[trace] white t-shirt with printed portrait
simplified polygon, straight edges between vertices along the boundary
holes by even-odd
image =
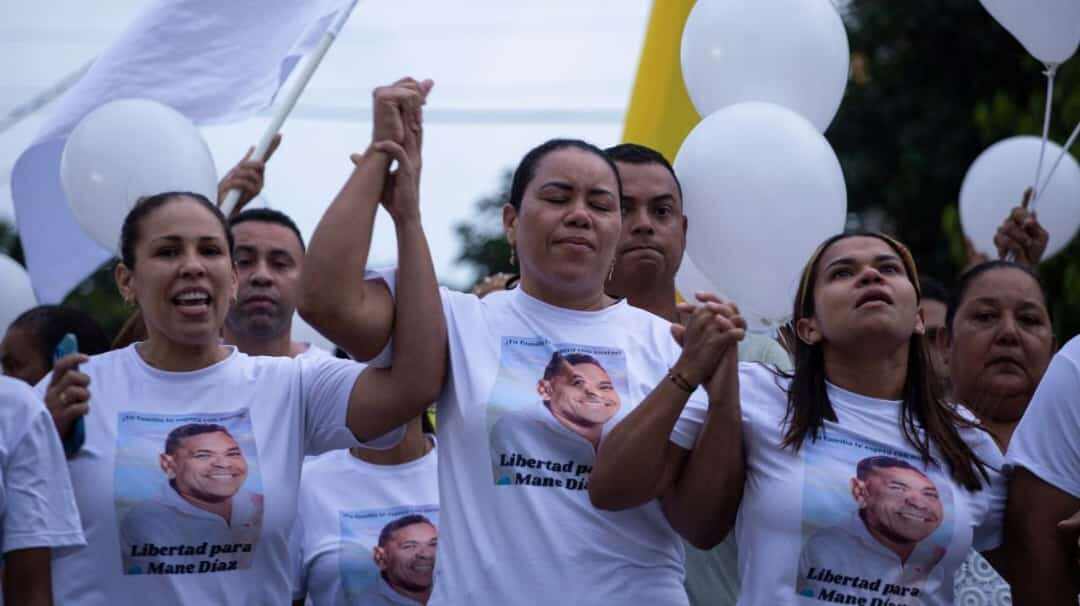
[[[421,516],[438,527],[437,448],[433,447],[427,454],[411,462],[395,465],[377,465],[361,460],[346,451],[336,451],[313,458],[305,463],[302,476],[297,523],[293,530],[290,546],[294,567],[293,597],[298,600],[307,597],[311,606],[355,606],[366,595],[396,595],[400,603],[415,604],[383,582],[372,556],[381,532],[388,523],[406,516]],[[429,566],[428,554],[421,554],[417,566]]]
[[[990,481],[981,491],[968,492],[939,467],[924,465],[917,451],[905,440],[900,425],[900,402],[868,398],[828,384],[827,392],[839,422],[826,422],[823,434],[815,441],[808,437],[799,452],[781,446],[787,404],[786,381],[761,364],[740,364],[740,395],[747,477],[736,526],[742,589],[739,605],[805,605],[835,603],[885,604],[896,606],[953,604],[953,576],[971,548],[984,552],[1000,545],[1006,492],[1000,453],[989,434],[976,428],[962,429],[960,433],[976,454],[989,465]]]
[[[44,404],[28,385],[6,376],[0,376],[0,522],[0,555],[18,550],[34,548],[68,549],[86,544],[68,473],[63,450],[51,417]]]
[[[638,603],[662,606],[689,604],[683,584],[683,547],[656,501],[629,510],[610,512],[595,509],[588,498],[588,481],[596,453],[584,427],[602,423],[605,434],[659,385],[680,354],[667,321],[621,301],[601,311],[583,312],[551,306],[518,289],[491,293],[483,299],[442,289],[441,296],[448,327],[450,366],[446,385],[438,403],[439,469],[441,512],[437,582],[431,604],[563,604],[579,606]],[[702,390],[693,395],[670,438],[676,445],[690,450],[707,408],[707,398]],[[543,417],[556,411],[570,423]],[[393,271],[382,273],[393,291]]]
[[[57,602],[85,605],[165,604],[219,604],[242,605],[289,604],[290,594],[289,535],[295,516],[301,466],[304,455],[355,446],[358,442],[345,424],[348,399],[361,369],[357,364],[327,357],[251,357],[232,349],[225,360],[193,372],[167,372],[149,366],[132,346],[92,357],[79,369],[91,377],[90,413],[85,417],[86,443],[68,463],[89,547],[54,560],[53,581]],[[373,442],[372,446],[394,444],[404,432],[397,430]],[[36,388],[43,393],[52,377],[46,377]]]

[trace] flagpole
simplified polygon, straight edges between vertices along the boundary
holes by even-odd
[[[322,36],[318,44],[303,63],[295,79],[288,88],[283,100],[276,109],[271,120],[251,154],[252,158],[261,159],[266,153],[274,136],[278,133],[316,70],[347,20],[356,4],[354,0],[341,13]],[[223,214],[228,217],[239,200],[241,193],[239,189],[233,188],[228,191],[221,207]]]

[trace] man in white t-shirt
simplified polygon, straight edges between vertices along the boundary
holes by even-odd
[[[230,567],[246,568],[250,563],[261,525],[263,508],[262,495],[240,490],[247,477],[247,462],[236,440],[221,425],[192,423],[180,426],[170,432],[159,461],[170,482],[157,498],[138,504],[121,521],[125,569],[134,572],[133,566],[140,568],[140,572],[162,572],[158,570],[141,569],[143,563],[188,564],[216,557]]]
[[[837,525],[820,529],[812,535],[805,545],[800,558],[798,593],[818,596],[818,590],[865,590],[881,594],[883,582],[903,588],[909,593],[898,597],[916,597],[923,583],[946,553],[945,547],[922,543],[943,523],[944,511],[937,488],[929,477],[905,461],[890,456],[876,456],[863,459],[857,465],[856,477],[851,480],[852,496],[858,507],[858,512]],[[836,584],[837,575],[857,579],[845,584]]]
[[[606,286],[607,292],[613,296],[626,298],[630,305],[643,309],[674,323],[681,322],[676,306],[677,298],[675,278],[684,256],[689,218],[684,214],[681,185],[670,163],[658,152],[642,145],[627,143],[606,149],[605,154],[614,161],[622,183],[622,204],[624,216],[615,265]],[[739,344],[739,362],[758,361],[786,369],[791,367],[790,358],[778,342],[765,336],[748,333]],[[694,293],[681,293],[691,300]]]
[[[438,532],[434,524],[423,515],[413,514],[393,520],[382,529],[377,546],[373,549],[373,559],[380,573],[370,591],[364,594],[358,602],[360,606],[377,606],[403,604],[407,605],[426,604],[432,591]]]
[[[271,209],[253,209],[243,211],[230,219],[229,223],[235,242],[234,254],[239,280],[237,299],[227,315],[224,330],[225,343],[236,345],[241,352],[250,355],[295,356],[327,353],[312,344],[292,340],[292,323],[299,295],[299,283],[305,251],[305,246],[301,233],[291,218],[279,211]]]

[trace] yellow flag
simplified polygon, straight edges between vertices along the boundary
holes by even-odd
[[[689,98],[682,77],[680,57],[681,38],[685,22],[695,0],[654,0],[638,70],[626,118],[622,140],[648,146],[662,153],[669,161],[673,161],[683,140],[700,119]]]

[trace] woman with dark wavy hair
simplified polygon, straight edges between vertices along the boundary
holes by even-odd
[[[743,456],[713,462],[713,491],[696,495],[711,505],[714,516],[699,521],[717,543],[735,525],[743,589],[738,604],[871,603],[952,604],[953,575],[971,547],[985,553],[1000,546],[1005,492],[1000,451],[972,414],[944,401],[926,350],[916,267],[905,246],[882,234],[837,235],[824,242],[807,262],[793,307],[795,372],[789,374],[758,364],[741,364],[737,371],[727,368],[728,401],[710,403],[709,416],[740,417],[742,423],[729,423],[721,430],[701,433],[695,448],[707,447],[709,441],[741,443]],[[630,435],[672,430],[644,414],[618,425],[608,436],[596,467],[602,467],[605,453],[634,448]],[[657,479],[630,469],[616,478],[593,476],[592,492],[632,491]],[[676,479],[688,471],[674,467],[665,472]],[[868,468],[863,462],[880,459],[892,463]],[[692,456],[686,466],[702,461]]]

